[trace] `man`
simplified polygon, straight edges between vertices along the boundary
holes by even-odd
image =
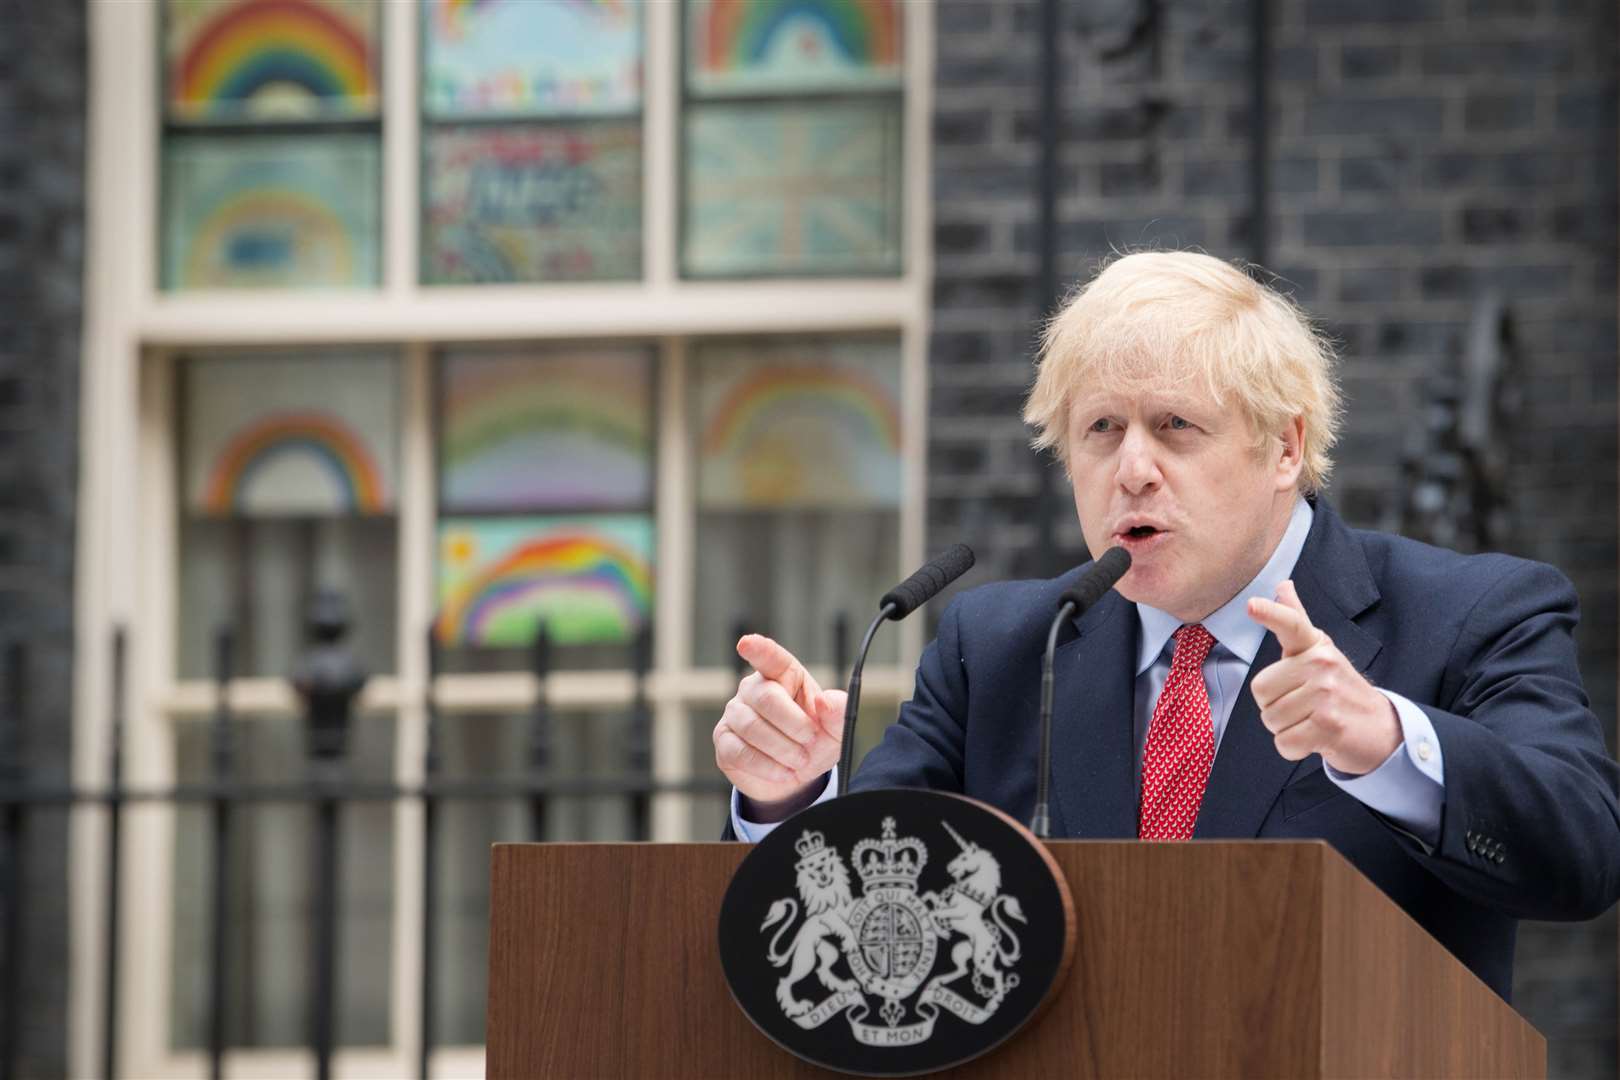
[[[1067,468],[1085,541],[1094,556],[1118,543],[1134,560],[1115,590],[1063,631],[1055,658],[1052,835],[1157,839],[1244,837],[1325,838],[1504,998],[1509,995],[1517,918],[1592,918],[1620,897],[1620,775],[1588,706],[1574,659],[1575,593],[1552,567],[1502,555],[1463,556],[1389,535],[1349,529],[1317,493],[1328,474],[1340,407],[1327,346],[1288,300],[1217,259],[1187,252],[1120,257],[1074,297],[1048,327],[1025,419]],[[967,591],[950,604],[919,664],[915,692],[850,786],[925,786],[967,793],[1028,821],[1034,801],[1039,666],[1049,619],[1083,567],[1051,581],[1009,582]],[[752,634],[737,645],[756,672],[743,679],[713,733],[717,763],[736,786],[732,830],[755,841],[775,822],[834,791],[844,694],[820,688],[787,649]]]

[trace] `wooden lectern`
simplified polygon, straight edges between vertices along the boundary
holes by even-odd
[[[943,1076],[1202,1077],[1545,1076],[1545,1041],[1536,1031],[1325,843],[1264,841],[1165,843],[1056,841],[1049,847],[1070,883],[1078,916],[1075,959],[1066,984],[1047,1011],[1001,1048]],[[493,849],[487,1045],[488,1077],[786,1077],[835,1075],[791,1056],[754,1028],[730,997],[716,950],[717,915],[724,891],[748,845],[718,844],[504,844]]]

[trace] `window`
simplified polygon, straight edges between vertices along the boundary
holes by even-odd
[[[748,2],[744,0],[690,0],[685,4],[684,97],[683,271],[692,276],[753,276],[775,274],[893,274],[900,268],[902,15],[901,4]]]
[[[436,629],[450,669],[527,670],[529,650],[541,626],[553,646],[553,664],[563,668],[626,668],[626,649],[652,624],[656,538],[654,509],[655,351],[645,346],[540,346],[448,349],[438,358],[437,433],[438,491]]]
[[[921,451],[927,312],[927,5],[872,2],[371,3],[367,0],[168,0],[158,5],[94,5],[96,76],[96,160],[134,163],[93,190],[100,254],[87,390],[105,412],[85,433],[86,626],[105,637],[119,621],[131,625],[130,783],[159,785],[207,778],[215,634],[232,630],[240,780],[297,781],[305,767],[303,724],[286,678],[304,647],[307,600],[323,586],[342,589],[353,616],[349,640],[370,674],[345,763],[351,777],[410,785],[421,780],[431,691],[446,778],[543,774],[572,785],[534,805],[516,799],[442,804],[436,1038],[442,1070],[477,1071],[490,841],[627,838],[634,816],[626,798],[590,788],[644,767],[666,785],[715,777],[708,734],[736,679],[731,645],[739,625],[779,635],[829,683],[878,595],[924,555]],[[409,1074],[417,1040],[423,855],[419,805],[407,799],[342,812],[340,1067]],[[129,900],[138,934],[121,966],[125,1072],[173,1073],[206,1041],[205,812],[152,805],[130,819],[128,862],[156,869]],[[236,818],[229,1041],[254,1072],[303,1072],[308,808],[269,804]],[[908,687],[923,627],[909,623],[880,639],[867,674],[867,746]],[[709,839],[724,820],[722,793],[662,790],[646,810],[654,840]],[[93,1027],[99,970],[74,976],[80,1027]],[[80,697],[106,695],[106,657],[85,649]],[[543,633],[546,678],[530,673]]]
[[[433,3],[421,5],[423,48],[422,110],[423,130],[422,282],[429,283],[539,282],[636,279],[641,276],[642,184],[642,13],[640,5],[621,3]]]
[[[367,0],[174,0],[164,4],[162,282],[166,289],[365,287],[380,283],[380,75],[379,28],[384,8]]]

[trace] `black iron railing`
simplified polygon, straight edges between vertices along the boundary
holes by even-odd
[[[21,952],[29,898],[22,879],[30,812],[100,809],[108,817],[108,841],[104,876],[106,952],[104,956],[100,1067],[105,1078],[118,1076],[122,817],[131,805],[205,806],[210,810],[209,953],[206,1047],[211,1077],[223,1076],[231,995],[230,925],[234,815],[249,805],[299,804],[311,807],[313,916],[310,949],[307,1038],[319,1078],[330,1077],[337,1030],[342,810],[346,805],[407,800],[419,803],[424,847],[422,967],[417,1073],[425,1079],[435,1044],[434,995],[439,969],[435,939],[439,921],[437,850],[443,803],[518,800],[528,808],[529,835],[516,840],[545,838],[548,802],[562,797],[611,796],[629,800],[631,839],[649,839],[651,798],[660,794],[723,794],[730,789],[718,774],[676,782],[655,780],[652,768],[652,723],[646,687],[651,663],[650,632],[642,632],[629,647],[635,687],[621,773],[607,778],[551,775],[551,720],[543,688],[529,716],[523,774],[509,779],[456,779],[443,776],[441,721],[432,692],[426,699],[426,741],[421,784],[364,781],[351,777],[345,763],[351,706],[364,680],[342,646],[342,611],[322,610],[316,601],[315,642],[293,679],[304,700],[309,766],[304,780],[278,783],[243,782],[239,777],[239,730],[228,693],[235,674],[235,644],[229,630],[216,635],[214,658],[216,704],[210,724],[208,781],[155,788],[129,786],[124,778],[126,639],[121,629],[112,638],[107,785],[99,790],[35,782],[22,767],[21,731],[27,703],[27,652],[18,642],[0,652],[0,703],[0,903],[5,907],[0,942],[0,1080],[13,1080],[20,1066],[20,1019],[24,974]],[[542,631],[531,653],[533,671],[543,686],[549,672],[550,648]],[[430,676],[438,675],[438,644],[430,637]]]

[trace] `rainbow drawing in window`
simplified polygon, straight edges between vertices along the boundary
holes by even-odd
[[[643,509],[651,504],[651,367],[647,353],[639,350],[596,350],[556,355],[493,354],[469,351],[445,359],[441,395],[444,409],[440,447],[440,504],[445,511],[459,513],[495,510]]]
[[[185,475],[190,509],[204,516],[233,515],[323,517],[390,513],[395,499],[397,402],[394,365],[385,359],[341,357],[256,357],[236,355],[190,360],[185,367]]]
[[[899,504],[901,439],[897,349],[887,345],[781,346],[754,349],[741,343],[701,349],[697,367],[699,463],[699,505],[705,508],[824,507],[893,507]]]
[[[169,0],[164,9],[167,17],[166,54],[170,117],[181,122],[295,119],[349,119],[371,117],[378,112],[377,44],[379,15],[384,6],[372,0]]]
[[[270,414],[236,435],[218,457],[208,477],[201,499],[201,509],[212,514],[228,514],[249,504],[255,482],[291,460],[308,460],[324,475],[337,508],[348,512],[377,513],[387,506],[378,466],[360,439],[338,417],[319,411]]]
[[[687,7],[687,87],[696,94],[712,95],[896,88],[900,85],[902,57],[902,6],[899,0],[689,0]]]
[[[375,285],[379,279],[379,161],[375,140],[364,136],[331,135],[281,137],[185,137],[170,140],[166,151],[162,281],[167,289],[349,287]]]
[[[653,591],[653,522],[645,514],[506,518],[454,519],[440,522],[437,635],[444,645],[515,647],[530,644],[542,620],[552,641],[565,645],[630,642],[650,617]]]

